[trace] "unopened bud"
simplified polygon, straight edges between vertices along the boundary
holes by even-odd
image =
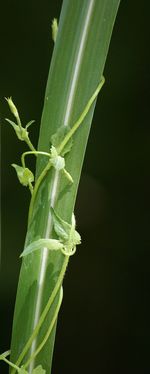
[[[52,38],[54,42],[55,43],[57,35],[58,29],[58,23],[56,18],[54,18],[52,22]]]
[[[8,103],[10,110],[15,117],[18,118],[19,116],[18,111],[14,103],[13,102],[11,97],[9,98],[5,98]]]

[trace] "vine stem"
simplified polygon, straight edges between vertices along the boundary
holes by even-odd
[[[19,125],[20,130],[22,130],[22,126],[20,118],[18,111],[17,109],[17,115],[15,116],[17,121],[18,127]]]
[[[10,366],[14,368],[16,372],[16,369],[19,373],[20,369],[17,365],[14,364],[6,358],[4,356],[3,361],[5,362]]]
[[[89,100],[79,118],[74,124],[70,130],[66,135],[63,140],[57,148],[57,152],[59,156],[60,155],[65,146],[77,130],[82,123],[90,109],[94,101],[98,95],[101,89],[105,82],[105,78],[102,76],[101,80],[93,94]],[[52,165],[50,161],[49,161],[45,168],[44,168],[42,172],[38,178],[35,184],[31,199],[29,210],[28,223],[29,224],[32,217],[33,209],[38,190],[40,185],[45,177],[47,173],[50,169]],[[29,152],[25,152],[26,154]],[[46,155],[46,152],[42,152],[45,153]]]
[[[78,120],[76,121],[70,130],[66,135],[60,145],[57,149],[58,154],[60,154],[64,148],[67,143],[74,134],[81,124],[85,118],[91,107],[94,101],[98,95],[101,89],[105,82],[105,79],[102,75],[102,78],[95,91],[89,100]]]
[[[27,368],[30,362],[36,357],[43,347],[48,339],[51,333],[56,321],[62,302],[63,298],[63,288],[61,287],[60,291],[60,295],[59,300],[57,306],[55,310],[55,312],[50,325],[42,341],[38,347],[35,351],[30,357],[27,361],[23,366],[25,368]]]
[[[50,161],[49,161],[41,173],[36,182],[34,188],[30,203],[29,210],[28,220],[28,224],[29,226],[32,216],[34,204],[37,194],[39,187],[47,173],[50,169],[52,165]]]
[[[44,155],[45,156],[50,157],[50,153],[45,152],[41,151],[36,151],[36,150],[34,151],[27,151],[22,154],[21,159],[22,165],[25,169],[26,165],[25,164],[25,158],[26,156],[31,154],[36,156],[40,154],[40,155]]]
[[[69,257],[67,256],[65,256],[64,260],[59,276],[56,284],[51,295],[48,300],[48,301],[42,313],[36,326],[27,342],[24,347],[16,362],[16,365],[19,366],[29,349],[34,339],[37,335],[46,317],[53,302],[62,283],[67,267],[69,259]],[[15,370],[12,370],[11,374],[15,374]]]
[[[33,145],[29,138],[29,136],[26,140],[26,142],[28,146],[31,150],[31,151],[36,152],[36,150]]]
[[[23,168],[26,168],[25,162],[25,158],[26,156],[31,154],[37,156],[38,156],[38,154],[44,155],[45,156],[50,157],[50,154],[46,152],[38,151],[35,150],[31,151],[27,151],[22,154],[21,159],[22,164]],[[32,184],[29,180],[29,189],[31,193],[31,197],[33,195],[34,189]]]

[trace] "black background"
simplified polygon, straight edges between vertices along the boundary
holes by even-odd
[[[150,135],[148,90],[150,82],[149,65],[149,25],[150,1],[122,0],[114,30],[105,70],[106,83],[98,100],[87,150],[76,206],[76,217],[83,244],[79,247],[76,255],[71,259],[64,283],[64,299],[59,318],[53,365],[53,374],[108,373],[150,373],[150,294],[150,177]],[[14,170],[9,166],[13,162],[18,163],[24,146],[17,141],[11,127],[5,123],[4,118],[10,116],[4,97],[12,95],[24,122],[34,118],[36,122],[32,129],[32,141],[37,144],[40,119],[46,82],[53,45],[51,38],[50,24],[53,17],[59,17],[61,6],[61,0],[24,1],[6,0],[0,7],[1,26],[0,91],[2,165],[1,188],[2,218],[2,243],[0,339],[1,351],[9,349],[15,296],[20,266],[19,255],[23,247],[26,228],[29,199],[29,192],[18,184]],[[9,368],[5,365],[1,365],[0,373],[7,373]]]

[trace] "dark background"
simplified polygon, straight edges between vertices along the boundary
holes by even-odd
[[[150,82],[149,65],[149,24],[150,2],[145,0],[141,1],[122,0],[115,26],[105,69],[106,83],[98,100],[84,165],[76,206],[76,216],[83,243],[71,261],[64,283],[64,300],[59,319],[54,357],[53,374],[108,373],[150,373],[150,230],[150,140],[148,91]],[[2,244],[0,337],[1,351],[9,349],[14,305],[20,265],[19,255],[23,247],[26,230],[29,194],[18,182],[14,171],[9,165],[14,162],[18,163],[23,147],[17,140],[11,127],[3,119],[10,115],[4,97],[12,95],[24,122],[34,118],[37,124],[32,127],[32,142],[37,143],[40,119],[45,88],[53,44],[51,40],[50,24],[53,17],[59,15],[61,7],[61,0],[28,0],[24,1],[6,0],[0,7],[1,26],[0,91],[2,163],[1,193],[2,213]],[[5,364],[0,370],[2,374],[8,372],[8,368]]]

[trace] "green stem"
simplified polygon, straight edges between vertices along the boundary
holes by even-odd
[[[50,170],[51,166],[52,166],[50,161],[49,161],[41,173],[36,182],[34,188],[30,203],[29,210],[28,220],[28,224],[29,226],[32,217],[34,205],[37,194],[38,191],[40,186],[48,171]]]
[[[69,259],[69,257],[67,256],[65,256],[61,271],[58,278],[57,282],[49,299],[41,315],[37,325],[36,326],[30,337],[24,347],[16,362],[16,364],[18,367],[27,353],[33,341],[37,335],[44,321],[55,298],[62,283],[67,267]],[[12,371],[12,374],[14,374],[14,371]]]
[[[63,288],[61,287],[60,291],[60,295],[59,300],[57,306],[55,310],[55,312],[50,325],[42,341],[38,347],[23,366],[25,367],[23,368],[27,368],[29,364],[38,354],[42,349],[46,343],[51,333],[57,319],[60,308],[62,303],[63,295]]]
[[[58,147],[57,150],[58,154],[60,154],[64,148],[67,143],[77,130],[84,120],[90,109],[92,105],[99,93],[103,85],[104,85],[105,79],[103,76],[102,78],[96,89],[91,97],[88,102],[79,118],[74,124],[61,143]]]
[[[25,162],[25,158],[26,156],[31,154],[37,156],[40,154],[40,155],[44,155],[45,156],[50,157],[50,153],[41,151],[36,151],[37,150],[33,151],[27,151],[22,154],[21,158],[22,166],[25,168],[26,167]]]
[[[3,358],[3,362],[4,360],[7,364],[15,369],[16,372],[16,369],[19,373],[20,369],[17,365],[16,365],[12,363],[12,362],[5,358]]]
[[[31,151],[35,152],[33,151],[36,151],[35,147],[33,145],[28,136],[24,139],[24,140],[28,146],[31,150]],[[24,129],[21,123],[20,117],[18,111],[16,112],[18,113],[17,117],[15,117],[17,121],[17,123],[22,133],[22,128],[24,131]]]
[[[29,136],[25,141],[28,146],[31,150],[31,151],[36,152],[36,150],[29,138]]]
[[[22,126],[20,118],[18,111],[17,112],[17,116],[15,116],[15,117],[17,121],[18,127],[19,125],[20,130],[22,130]]]
[[[32,197],[33,191],[33,186],[31,182],[29,180],[28,184],[31,195]]]

